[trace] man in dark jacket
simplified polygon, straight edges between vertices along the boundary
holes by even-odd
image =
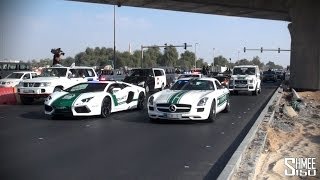
[[[62,48],[59,48],[55,49],[51,49],[51,53],[52,53],[54,54],[53,59],[53,66],[57,65],[61,65],[61,61],[63,57],[65,54],[61,49]]]

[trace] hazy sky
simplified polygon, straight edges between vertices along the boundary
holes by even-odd
[[[211,63],[213,56],[222,55],[235,61],[239,58],[252,59],[253,56],[259,56],[263,62],[273,61],[277,64],[288,65],[290,61],[290,52],[267,52],[261,53],[257,51],[243,53],[243,47],[252,48],[276,48],[290,49],[291,38],[287,28],[288,22],[234,17],[190,13],[149,9],[128,7],[116,7],[116,46],[119,51],[128,51],[130,42],[132,50],[140,49],[140,45],[162,45],[166,43],[177,45],[181,45],[185,42],[192,45],[188,50],[194,51],[194,44],[197,43],[197,56]],[[16,0],[10,4],[3,4],[1,12],[1,46],[0,59],[20,59],[25,60],[45,58],[51,58],[50,48],[62,47],[67,56],[73,56],[89,47],[113,47],[113,6],[87,3],[65,1],[47,0],[30,0],[20,1]],[[181,48],[177,50],[181,53],[185,50]]]

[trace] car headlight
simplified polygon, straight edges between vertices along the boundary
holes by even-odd
[[[249,80],[249,83],[253,83],[253,80]]]
[[[51,82],[42,82],[44,83],[40,83],[40,87],[44,87],[52,85],[51,84]]]
[[[14,83],[11,81],[9,81],[5,83],[8,85]]]
[[[19,82],[18,86],[22,87],[23,86],[23,82]]]
[[[151,96],[148,101],[150,105],[153,105],[154,101],[154,96]]]
[[[94,97],[88,97],[90,98],[86,98],[81,100],[83,103],[88,102]]]
[[[201,99],[200,100],[197,105],[198,106],[205,106],[206,103],[208,99],[208,97],[205,97]]]
[[[138,83],[138,86],[144,86],[145,82],[146,81],[141,81],[143,82]]]

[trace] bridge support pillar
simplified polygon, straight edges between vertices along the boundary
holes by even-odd
[[[302,0],[303,1],[293,1],[296,3],[291,5],[290,13],[292,24],[291,22],[288,26],[291,36],[291,42],[290,77],[290,81],[291,87],[301,90],[320,90],[320,10],[320,1],[316,0],[310,0],[306,1]]]

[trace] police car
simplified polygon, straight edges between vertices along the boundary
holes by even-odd
[[[105,118],[109,116],[111,113],[136,108],[141,110],[144,108],[145,98],[145,92],[144,88],[133,85],[127,83],[114,81],[95,81],[89,82],[80,83],[71,87],[61,91],[57,91],[48,96],[45,101],[45,114],[52,116],[60,115],[83,116],[89,116],[100,115]]]
[[[171,89],[164,90],[156,93],[149,97],[147,106],[148,108],[148,114],[151,121],[154,121],[159,119],[180,120],[205,120],[211,122],[215,120],[216,114],[223,111],[230,112],[229,91],[226,87],[222,86],[218,80],[214,78],[198,78],[196,79],[180,79],[173,85]]]

